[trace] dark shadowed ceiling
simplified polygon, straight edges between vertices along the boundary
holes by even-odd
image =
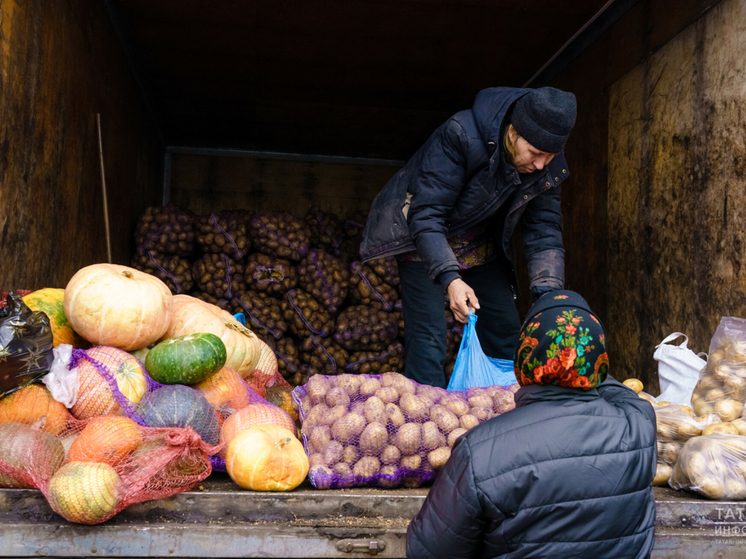
[[[402,0],[111,0],[115,17],[168,145],[237,148],[321,154],[407,158],[443,120],[458,110],[470,107],[475,94],[482,88],[499,85],[522,86],[581,27],[604,5],[606,0]]]

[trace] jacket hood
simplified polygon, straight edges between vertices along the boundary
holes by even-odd
[[[485,145],[493,142],[495,146],[500,146],[500,130],[507,112],[514,102],[531,91],[530,89],[502,87],[495,87],[482,90],[477,94],[472,110],[478,131]],[[490,169],[494,171],[499,149],[487,150],[491,153],[490,162]]]

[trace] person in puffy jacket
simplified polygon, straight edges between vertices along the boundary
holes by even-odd
[[[420,149],[388,183],[373,202],[363,236],[361,254],[364,261],[396,255],[399,262],[405,330],[406,375],[419,383],[445,387],[446,327],[444,289],[456,319],[465,323],[470,310],[480,309],[477,332],[487,356],[510,360],[520,324],[514,300],[512,235],[520,223],[533,297],[564,286],[564,253],[561,231],[560,185],[569,175],[563,149],[576,118],[575,95],[552,88],[526,89],[498,87],[480,91],[471,109],[459,112],[437,129]]]
[[[580,295],[563,290],[545,294],[535,303],[523,325],[515,357],[516,377],[522,386],[515,395],[517,408],[471,429],[456,441],[449,459],[433,485],[422,508],[410,524],[407,533],[407,557],[411,559],[438,558],[487,558],[640,559],[649,557],[654,543],[655,503],[651,487],[656,468],[656,426],[653,407],[628,388],[607,375],[609,366],[603,327]]]

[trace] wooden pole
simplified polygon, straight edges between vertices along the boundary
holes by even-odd
[[[98,136],[99,151],[100,167],[102,184],[103,202],[103,207],[105,227],[105,234],[107,250],[108,263],[112,264],[112,257],[110,231],[107,194],[103,153],[102,135],[101,126],[101,118],[99,112],[96,116],[97,120]]]

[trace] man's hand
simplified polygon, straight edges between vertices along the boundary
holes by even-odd
[[[450,307],[456,319],[462,323],[467,323],[470,310],[475,311],[480,308],[478,300],[472,288],[466,284],[463,280],[459,278],[451,282],[448,286],[447,290],[450,301]]]

